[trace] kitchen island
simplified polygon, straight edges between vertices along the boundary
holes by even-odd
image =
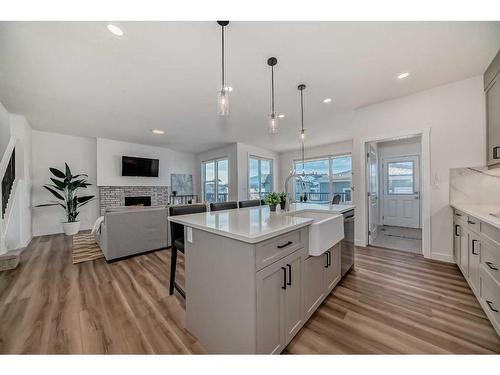
[[[341,276],[341,264],[340,242],[344,236],[342,210],[353,209],[353,206],[341,206],[336,212],[334,206],[307,205],[292,205],[289,212],[270,212],[269,207],[264,206],[170,217],[168,220],[185,225],[186,327],[196,337],[209,353],[280,353],[339,281]]]

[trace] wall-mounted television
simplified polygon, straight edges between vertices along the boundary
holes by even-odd
[[[127,176],[150,177],[158,177],[159,171],[159,160],[157,159],[142,158],[136,157],[126,156],[122,156],[122,176]]]

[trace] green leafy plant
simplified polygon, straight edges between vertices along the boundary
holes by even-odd
[[[286,202],[287,197],[287,193],[285,192],[281,192],[279,193],[278,194],[280,199],[280,203],[282,203]]]
[[[273,192],[269,194],[268,194],[266,198],[265,199],[266,204],[273,205],[279,204],[281,202],[281,198],[279,194],[280,193]]]
[[[76,195],[79,188],[86,188],[92,185],[84,178],[89,176],[85,174],[72,175],[71,171],[66,162],[65,164],[65,172],[55,168],[49,168],[50,171],[56,178],[51,177],[50,180],[54,183],[45,185],[43,186],[53,195],[62,202],[40,205],[41,206],[46,206],[58,204],[65,210],[68,222],[76,222],[79,214],[78,209],[93,199],[94,195],[80,196]]]

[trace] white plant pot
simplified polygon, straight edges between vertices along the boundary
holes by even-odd
[[[64,222],[62,223],[64,232],[66,235],[70,236],[74,235],[78,233],[80,228],[80,221],[75,221],[77,222]]]

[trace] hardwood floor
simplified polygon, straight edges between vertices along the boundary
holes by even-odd
[[[163,250],[108,264],[104,259],[75,265],[71,263],[71,243],[63,234],[35,238],[23,254],[20,265],[17,269],[0,273],[0,353],[204,353],[203,348],[185,328],[185,312],[182,298],[168,295],[169,250]],[[349,273],[288,346],[284,353],[500,353],[500,341],[456,265],[426,260],[419,255],[375,248],[356,248],[356,270]],[[179,268],[179,281],[183,284],[182,262]]]

